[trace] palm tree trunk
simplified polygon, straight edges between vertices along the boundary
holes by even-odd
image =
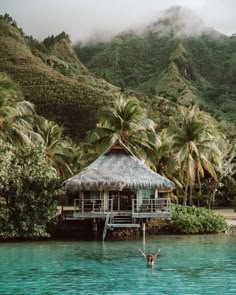
[[[189,188],[190,194],[189,203],[191,207],[193,204],[192,191],[193,189],[191,184]]]
[[[215,200],[216,189],[217,187],[217,183],[215,182],[213,186],[212,192],[211,192],[208,204],[208,208],[210,209],[212,204],[214,204]]]
[[[200,177],[200,173],[198,171],[197,174],[198,181],[199,191],[200,195],[202,193],[202,189]]]
[[[187,202],[188,186],[188,179],[185,187],[185,192],[183,201],[183,205],[186,206]]]

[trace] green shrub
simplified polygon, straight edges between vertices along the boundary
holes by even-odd
[[[192,234],[215,233],[224,232],[226,228],[225,218],[221,215],[215,214],[210,210],[203,208],[199,208],[187,206],[175,205],[172,208],[172,213],[171,228],[174,233]]]
[[[17,149],[0,141],[0,164],[1,168],[0,175],[0,194],[3,200],[0,206],[0,238],[33,238],[48,237],[47,228],[47,224],[51,222],[56,215],[57,208],[57,204],[54,196],[55,190],[59,187],[60,183],[55,169],[49,166],[45,159],[45,151],[43,147],[28,147],[23,151]]]

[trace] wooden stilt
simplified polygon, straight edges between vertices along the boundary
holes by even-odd
[[[145,251],[145,245],[146,241],[145,240],[146,230],[145,221],[143,224],[143,229],[142,227],[143,233],[143,248]]]
[[[97,237],[98,229],[98,225],[95,218],[93,221],[92,228],[94,237]]]

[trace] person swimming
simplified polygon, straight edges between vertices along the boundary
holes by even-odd
[[[140,248],[139,250],[141,254],[142,254],[145,259],[147,263],[147,266],[154,266],[154,265],[156,258],[160,252],[160,249],[158,249],[157,253],[153,255],[153,254],[150,253],[146,255]]]

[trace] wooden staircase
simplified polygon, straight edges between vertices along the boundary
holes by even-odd
[[[117,215],[113,216],[110,220],[110,224],[114,227],[126,227],[132,224],[133,224],[133,220],[131,216],[125,215]]]
[[[104,227],[103,236],[103,241],[105,240],[107,231],[109,229],[111,230],[115,228],[139,228],[140,226],[140,224],[135,221],[130,213],[120,213],[116,215],[109,213],[108,212],[106,219]]]

